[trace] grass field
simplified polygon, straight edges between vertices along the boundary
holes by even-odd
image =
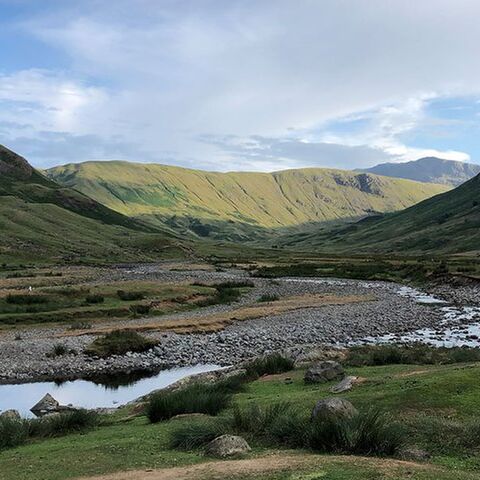
[[[230,468],[228,462],[216,462],[213,471],[218,473],[209,477],[213,469],[198,470],[195,478],[258,478],[310,480],[320,478],[344,480],[357,479],[411,478],[421,480],[475,479],[480,473],[480,438],[475,438],[468,444],[462,441],[459,432],[477,420],[480,395],[480,364],[456,364],[452,365],[395,365],[371,367],[349,368],[347,373],[359,376],[364,380],[351,391],[342,395],[360,409],[373,405],[391,414],[407,431],[408,443],[427,450],[432,456],[428,463],[404,463],[388,459],[315,455],[306,450],[282,452],[281,456],[298,454],[299,464],[274,464],[273,468],[262,466],[266,461],[261,459],[279,452],[259,439],[248,438],[253,449],[246,457],[251,463],[247,470]],[[58,480],[111,473],[124,470],[183,467],[209,461],[199,450],[187,451],[170,450],[169,438],[172,431],[181,425],[199,421],[194,418],[183,418],[152,424],[143,416],[131,416],[131,411],[126,409],[107,419],[107,424],[86,433],[39,441],[17,448],[0,452],[0,470],[3,480]],[[254,402],[264,406],[280,401],[290,402],[300,411],[309,412],[318,399],[331,395],[328,391],[332,384],[306,386],[303,381],[303,369],[285,373],[263,377],[247,386],[246,391],[234,395],[234,404],[245,405]],[[176,477],[157,476],[159,478],[188,478],[189,469],[174,471]]]
[[[112,281],[98,284],[89,279],[89,269],[82,270],[85,276],[83,283],[69,284],[71,277],[67,272],[64,277],[61,269],[34,270],[11,278],[0,279],[0,327],[61,323],[70,323],[73,329],[77,326],[90,325],[88,329],[101,320],[113,320],[137,315],[139,311],[144,316],[155,316],[200,307],[202,302],[215,298],[216,291],[215,287],[184,284],[172,284],[147,281]],[[34,288],[30,292],[28,286],[34,284]]]

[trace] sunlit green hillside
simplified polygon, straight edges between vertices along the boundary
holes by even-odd
[[[349,171],[313,168],[267,173],[234,172],[228,173],[208,172],[154,164],[143,164],[115,161],[111,162],[89,162],[56,167],[47,171],[48,176],[63,185],[73,187],[110,208],[126,215],[147,221],[152,224],[165,224],[175,229],[183,228],[204,237],[235,239],[242,234],[251,238],[265,229],[280,229],[312,223],[334,222],[360,218],[374,213],[400,210],[439,193],[446,191],[448,187]]]

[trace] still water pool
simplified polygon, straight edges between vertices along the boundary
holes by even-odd
[[[107,408],[122,405],[152,391],[169,385],[190,375],[221,369],[218,365],[205,364],[195,366],[165,370],[157,372],[132,372],[125,374],[99,376],[86,380],[82,379],[62,382],[40,382],[6,385],[0,385],[0,412],[9,409],[17,409],[23,417],[33,417],[30,409],[48,392],[63,405],[71,404],[76,407],[91,408]]]

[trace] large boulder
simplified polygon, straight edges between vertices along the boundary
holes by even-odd
[[[342,365],[335,361],[328,360],[317,363],[310,367],[306,372],[304,378],[305,383],[310,384],[320,383],[324,383],[335,379],[343,377],[344,371]]]
[[[41,416],[57,412],[61,409],[60,403],[56,400],[48,393],[40,400],[40,401],[31,408],[31,412],[38,416]]]
[[[21,417],[18,411],[13,409],[10,409],[0,413],[0,418],[7,418],[13,420],[19,420],[22,418]]]
[[[224,458],[237,455],[240,455],[250,451],[251,449],[247,442],[241,436],[227,435],[223,435],[216,438],[208,444],[205,450],[206,455],[220,458]]]
[[[336,397],[328,397],[330,398],[323,399],[317,402],[312,412],[311,418],[313,419],[317,417],[326,418],[334,416],[335,417],[345,417],[350,418],[354,416],[358,413],[357,409],[354,407],[352,403],[342,398]]]

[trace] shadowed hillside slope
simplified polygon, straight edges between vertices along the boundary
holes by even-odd
[[[59,185],[46,177],[29,165],[25,159],[0,145],[0,250],[1,259],[12,258],[19,260],[33,260],[45,258],[63,259],[72,257],[87,260],[94,258],[109,261],[139,258],[146,254],[153,255],[164,249],[172,248],[171,240],[165,235],[150,226],[144,225],[104,206],[80,192]],[[150,244],[149,248],[142,253],[142,244]]]
[[[327,235],[311,235],[299,244],[309,248],[316,246],[328,250],[358,252],[370,252],[383,253],[387,252],[410,253],[459,253],[463,252],[480,253],[480,174],[455,189],[424,201],[403,211],[361,221],[348,227],[339,229]]]
[[[313,168],[266,173],[232,172],[228,173],[208,172],[154,164],[142,164],[114,161],[110,162],[89,162],[56,167],[47,171],[48,176],[63,185],[75,188],[118,212],[156,224],[165,224],[178,230],[182,228],[203,237],[237,240],[243,236],[252,238],[252,233],[268,229],[282,229],[310,223],[335,222],[361,218],[375,213],[399,210],[448,189],[448,187],[383,177],[375,175],[338,170]]]

